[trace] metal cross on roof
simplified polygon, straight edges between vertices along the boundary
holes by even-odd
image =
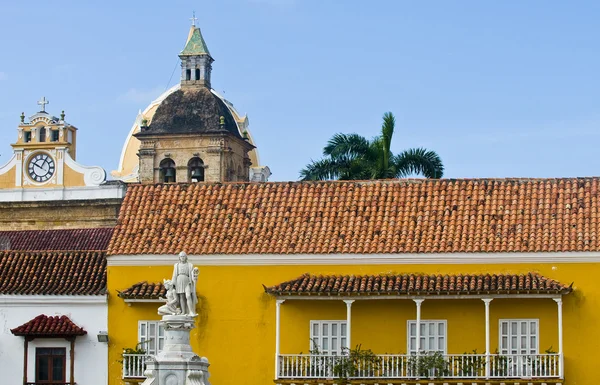
[[[48,103],[49,105],[49,101],[47,101],[45,97],[43,97],[36,103],[41,106],[42,110],[42,112],[45,112],[45,107]]]
[[[196,27],[194,26],[196,26],[196,21],[199,19],[195,17],[195,11],[193,11],[193,17],[189,19],[192,21],[192,26]]]

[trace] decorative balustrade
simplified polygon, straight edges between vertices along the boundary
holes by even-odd
[[[559,378],[561,374],[560,369],[561,362],[559,354],[517,354],[507,355],[493,354],[489,355],[489,363],[486,370],[487,355],[483,354],[439,354],[401,355],[377,355],[375,359],[354,359],[348,356],[308,355],[299,354],[295,355],[283,354],[279,355],[278,378],[317,378],[321,379],[345,377],[350,378],[405,378],[409,379],[422,378],[434,378],[455,379],[470,378],[474,379],[497,378]]]
[[[147,355],[143,354],[123,354],[123,367],[122,378],[132,379],[137,378],[145,378],[144,373],[146,366],[146,361]]]

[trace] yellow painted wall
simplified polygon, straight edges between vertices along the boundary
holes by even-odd
[[[66,164],[64,164],[63,173],[63,182],[64,186],[69,187],[76,187],[85,186],[84,175],[72,169]]]
[[[201,271],[198,288],[201,297],[199,323],[192,333],[192,346],[198,354],[208,357],[211,363],[211,382],[215,384],[272,384],[274,375],[275,317],[275,300],[264,293],[262,284],[271,285],[294,278],[306,272],[317,274],[370,274],[396,272],[423,272],[428,274],[447,273],[521,273],[537,271],[546,276],[568,284],[575,280],[575,292],[564,297],[564,340],[567,384],[596,385],[595,377],[590,369],[595,366],[599,334],[596,330],[600,320],[599,292],[595,277],[600,276],[600,264],[516,264],[507,265],[304,266],[199,266]],[[112,267],[108,267],[109,308],[109,354],[110,372],[109,385],[121,384],[121,365],[118,361],[123,348],[136,346],[137,340],[137,320],[159,320],[156,311],[158,304],[135,303],[128,307],[117,295],[116,290],[122,290],[140,281],[157,282],[172,275],[172,266]],[[360,344],[378,353],[406,353],[406,320],[415,318],[415,306],[411,300],[383,300],[379,301],[356,301],[352,308],[352,345]],[[425,300],[422,309],[423,319],[446,319],[448,326],[448,353],[485,352],[484,304],[479,300]],[[281,308],[281,352],[294,354],[309,351],[309,321],[316,319],[345,319],[346,309],[343,301],[286,301]],[[538,318],[540,322],[540,353],[551,346],[558,351],[557,324],[557,305],[550,299],[532,299],[504,300],[496,299],[491,304],[491,351],[496,350],[498,343],[498,318]]]
[[[15,188],[16,167],[13,166],[13,167],[3,174],[0,174],[0,189],[7,188]]]

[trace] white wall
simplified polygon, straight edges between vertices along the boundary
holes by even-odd
[[[57,316],[66,315],[77,325],[86,330],[88,334],[76,338],[75,347],[75,383],[83,385],[106,385],[108,381],[108,350],[107,343],[101,343],[97,341],[98,331],[107,331],[107,307],[106,298],[102,296],[0,296],[0,373],[2,373],[1,384],[21,384],[23,379],[24,337],[14,336],[9,330],[27,322],[41,314],[49,316]],[[70,342],[62,338],[53,339],[37,338],[29,343],[28,376],[28,381],[35,382],[35,347],[66,347],[67,354],[66,373],[66,381],[70,381]]]

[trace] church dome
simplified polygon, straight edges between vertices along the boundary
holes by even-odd
[[[221,132],[231,134],[238,138],[242,138],[235,120],[230,110],[222,100],[205,87],[196,88],[180,89],[167,96],[159,105],[150,124],[146,127],[141,127],[141,131],[135,135],[139,137],[149,135],[174,134],[197,134],[208,133],[213,134]]]
[[[146,121],[148,126],[152,126],[155,117],[158,109],[167,98],[173,94],[180,91],[182,85],[176,84],[162,94],[148,105],[143,111],[139,111],[137,116],[124,142],[120,158],[118,169],[111,172],[112,177],[125,182],[138,182],[138,177],[139,159],[137,155],[140,147],[140,140],[134,135],[141,131],[142,122]],[[249,121],[248,116],[240,114],[231,102],[224,98],[214,90],[209,91],[222,102],[227,108],[234,119],[237,131],[239,136],[248,136],[250,145],[256,145],[249,127]],[[253,148],[248,154],[252,163],[252,169],[262,169],[257,148]]]
[[[248,117],[239,113],[230,102],[210,87],[210,79],[213,59],[210,54],[199,28],[192,24],[185,47],[179,54],[182,65],[181,81],[158,97],[144,111],[140,110],[123,146],[118,169],[111,172],[112,177],[125,182],[140,182],[139,170],[140,166],[138,155],[141,144],[140,139],[149,136],[159,136],[173,134],[203,134],[218,135],[222,133],[242,140],[250,145],[247,155],[250,161],[250,180],[261,181],[266,180],[270,174],[268,167],[261,165],[255,143],[249,129]]]

